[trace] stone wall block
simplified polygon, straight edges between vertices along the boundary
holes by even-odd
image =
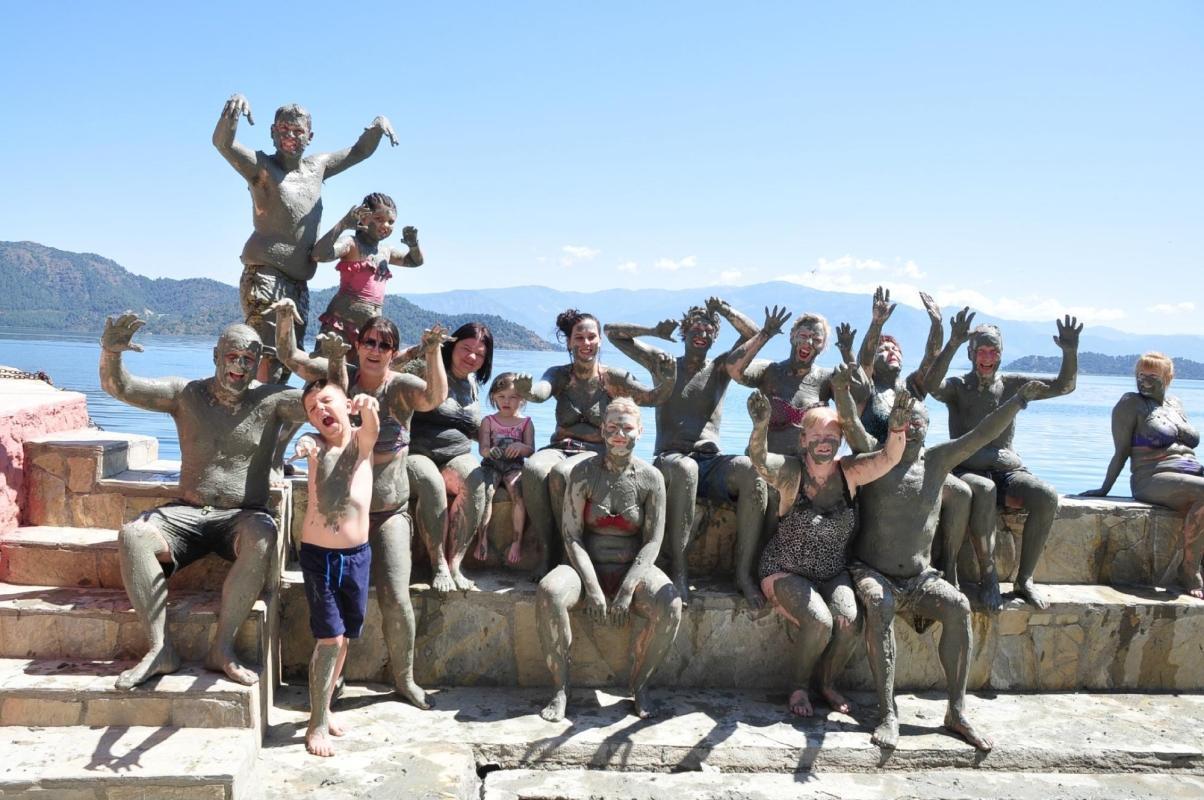
[[[550,672],[546,663],[539,636],[536,619],[536,605],[533,601],[524,600],[515,603],[511,615],[511,623],[514,634],[513,647],[518,686],[545,686],[550,684]]]
[[[179,727],[215,728],[220,727],[246,728],[252,726],[252,715],[250,706],[246,703],[233,699],[222,699],[214,697],[203,698],[171,698],[170,720],[167,724]]]
[[[110,618],[63,616],[58,621],[58,626],[61,632],[61,655],[95,659],[110,659],[116,648],[119,629],[122,623]]]
[[[28,469],[28,493],[24,510],[24,517],[28,524],[35,525],[60,526],[68,525],[67,490],[65,479],[44,468],[34,465]]]
[[[54,657],[63,654],[63,642],[59,620],[55,618],[48,619],[41,615],[26,615],[22,616],[6,614],[0,617],[0,657],[11,658],[23,658]]]
[[[71,494],[68,499],[68,516],[72,526],[115,529],[120,528],[124,522],[124,498],[118,493],[94,493],[92,494]]]
[[[687,555],[689,573],[693,577],[700,577],[732,574],[734,569],[737,526],[734,505],[710,501],[701,501],[696,504],[695,525]]]
[[[91,491],[96,480],[100,477],[100,465],[96,457],[71,455],[66,458],[67,466],[67,480],[70,491],[77,493],[85,493]]]
[[[656,683],[666,685],[744,687],[776,686],[789,681],[794,655],[799,647],[796,630],[790,628],[777,612],[707,608],[704,597],[702,613],[685,613],[673,648],[662,666]]]
[[[228,793],[229,787],[214,784],[188,786],[140,785],[118,785],[104,790],[103,800],[228,800],[235,795]]]
[[[94,553],[42,547],[2,547],[3,556],[0,560],[0,579],[11,583],[33,585],[94,587],[100,585]]]
[[[48,727],[71,726],[81,724],[83,703],[73,700],[59,700],[42,697],[22,697],[13,696],[4,699],[0,704],[0,726],[44,726]]]
[[[1114,512],[1101,516],[1099,523],[1104,541],[1098,578],[1099,582],[1107,584],[1125,584],[1152,585],[1154,581],[1154,548],[1150,536],[1149,514],[1119,509]]]
[[[1099,515],[1076,506],[1062,509],[1052,526],[1050,536],[1036,570],[1035,577],[1039,583],[1094,583],[1098,578],[1105,544],[1102,535],[1099,523]]]
[[[44,470],[49,473],[65,480],[67,476],[66,462],[63,456],[57,452],[45,450],[42,446],[26,445],[27,451],[31,456],[27,463],[34,467]]]
[[[1148,525],[1151,553],[1153,584],[1162,586],[1178,584],[1178,571],[1177,566],[1182,560],[1183,535],[1182,530],[1183,521],[1182,517],[1164,509],[1152,509]]]
[[[512,686],[518,681],[513,648],[514,639],[507,608],[500,604],[482,602],[475,596],[470,600],[428,604],[424,611],[420,640],[416,642],[415,669],[419,684],[491,685]]]
[[[995,653],[991,665],[989,687],[1005,691],[1018,690],[1037,685],[1038,658],[1032,639],[1022,631],[1013,635],[999,635],[996,640]]]
[[[170,725],[172,700],[168,698],[155,698],[100,697],[90,699],[86,702],[82,724],[89,726],[144,726],[157,727]]]

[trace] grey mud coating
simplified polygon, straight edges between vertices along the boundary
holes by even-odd
[[[101,340],[100,377],[103,389],[117,399],[143,409],[171,414],[176,424],[181,448],[180,492],[183,505],[204,517],[211,510],[247,510],[233,518],[233,551],[238,555],[223,585],[217,632],[204,664],[245,685],[257,682],[257,673],[236,661],[233,638],[262,590],[277,536],[275,524],[265,510],[269,499],[269,470],[281,426],[305,420],[299,390],[254,382],[262,345],[256,332],[243,324],[226,327],[214,348],[215,376],[190,382],[180,378],[145,379],[133,376],[124,368],[122,352],[143,349],[131,339],[144,322],[129,313],[108,320]],[[162,562],[172,562],[181,542],[153,511],[122,527],[118,537],[123,581],[135,612],[145,628],[151,646],[145,658],[118,678],[117,688],[130,689],[155,675],[175,671],[181,663],[166,633],[167,583]],[[221,541],[209,541],[211,549],[222,549]],[[166,506],[165,513],[180,506]]]
[[[606,452],[578,458],[568,471],[563,516],[564,547],[570,564],[556,567],[542,579],[537,590],[536,613],[541,645],[552,676],[554,695],[540,715],[551,722],[563,719],[566,713],[572,631],[569,612],[584,600],[585,615],[591,624],[625,624],[632,613],[639,619],[632,629],[632,662],[629,685],[637,715],[644,719],[657,713],[648,696],[648,682],[671,647],[681,620],[682,604],[670,580],[654,563],[663,541],[665,518],[664,480],[655,468],[630,454],[640,431],[639,410],[629,399],[612,402],[605,416]]]
[[[768,499],[766,485],[746,456],[719,455],[719,438],[723,399],[731,380],[737,378],[769,339],[778,334],[790,314],[783,309],[767,309],[763,328],[719,298],[711,296],[704,307],[694,306],[685,312],[679,326],[685,353],[676,359],[676,377],[670,397],[656,407],[655,465],[664,477],[667,494],[667,531],[672,580],[684,604],[689,602],[687,554],[694,525],[697,498],[701,496],[724,502],[735,499],[737,519],[736,585],[753,608],[763,607],[765,599],[752,573],[762,532]],[[605,333],[616,348],[655,374],[669,354],[641,341],[638,337],[654,336],[672,341],[678,321],[666,320],[651,328],[626,323],[606,324]],[[739,336],[736,346],[711,360],[707,354],[717,338],[721,316],[731,324]],[[706,479],[700,483],[700,464],[707,466]]]

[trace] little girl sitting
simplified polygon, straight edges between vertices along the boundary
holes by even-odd
[[[382,315],[386,282],[392,277],[388,266],[417,267],[423,265],[423,256],[419,247],[416,228],[408,225],[402,229],[402,241],[409,248],[406,252],[380,243],[390,235],[396,220],[396,205],[390,197],[382,193],[374,193],[365,197],[362,204],[353,208],[328,232],[316,243],[312,251],[312,259],[318,263],[339,259],[340,286],[325,312],[318,318],[322,324],[320,333],[336,332],[347,342],[354,341],[361,326],[370,318]],[[354,236],[339,238],[341,234],[350,229],[356,230]]]
[[[530,418],[521,415],[525,402],[514,388],[516,373],[506,372],[495,377],[489,389],[489,401],[499,411],[482,419],[478,434],[482,465],[486,471],[487,498],[484,517],[478,532],[477,559],[483,561],[488,557],[487,534],[491,517],[494,494],[499,484],[504,484],[512,500],[512,516],[514,539],[507,553],[506,560],[509,565],[516,565],[522,558],[522,537],[526,519],[525,508],[521,492],[520,480],[525,459],[534,452],[534,428]]]

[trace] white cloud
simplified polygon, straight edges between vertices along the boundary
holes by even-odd
[[[564,245],[561,249],[562,255],[560,259],[560,265],[567,267],[581,261],[588,261],[593,259],[598,256],[601,252],[600,250],[586,246],[572,245]]]
[[[697,266],[697,258],[692,255],[678,260],[674,260],[667,258],[658,259],[653,265],[658,269],[668,271],[677,271],[684,268],[691,268]]]
[[[719,278],[719,283],[724,284],[734,284],[741,279],[743,275],[742,271],[736,270],[720,271]]]
[[[1171,315],[1175,315],[1193,312],[1197,306],[1191,300],[1172,304],[1163,303],[1150,306],[1147,310],[1155,313]]]
[[[1127,317],[1124,310],[1117,308],[1068,305],[1045,294],[1030,294],[1018,296],[988,296],[976,290],[947,285],[937,288],[920,286],[912,282],[926,276],[913,260],[891,265],[875,259],[861,259],[847,255],[836,259],[820,259],[812,269],[806,272],[784,275],[777,278],[819,290],[871,295],[878,286],[883,286],[890,291],[892,300],[916,307],[922,307],[918,292],[925,290],[947,311],[965,306],[977,311],[1007,319],[1040,321],[1058,318],[1069,314],[1088,324],[1114,321]]]
[[[628,260],[619,264],[616,268],[619,271],[634,274],[638,272],[638,266],[637,262]]]

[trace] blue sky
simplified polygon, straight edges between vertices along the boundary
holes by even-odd
[[[235,90],[248,96],[258,124],[240,126],[239,139],[251,148],[270,148],[268,126],[277,105],[299,101],[314,114],[314,152],[347,146],[378,113],[390,117],[402,141],[326,184],[326,227],[368,191],[386,191],[399,202],[399,224],[418,225],[428,265],[393,279],[391,294],[536,283],[561,288],[676,287],[791,279],[817,287],[861,291],[885,281],[907,302],[923,287],[947,305],[966,303],[1006,317],[1046,319],[1070,309],[1090,322],[1143,332],[1203,333],[1204,171],[1204,3],[1107,3],[632,3],[279,4],[256,16],[234,4],[85,4],[46,2],[6,8],[0,101],[6,111],[0,133],[0,238],[103,254],[144,275],[238,281],[238,254],[250,229],[250,196],[208,140],[223,102]],[[322,265],[313,286],[334,284],[333,265]]]

